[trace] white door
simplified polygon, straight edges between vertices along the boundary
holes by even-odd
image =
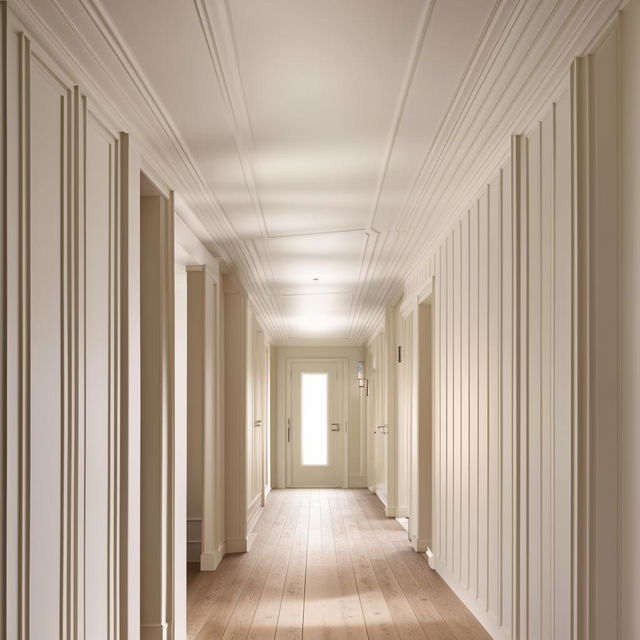
[[[343,483],[345,421],[342,400],[343,382],[342,364],[337,361],[309,361],[292,363],[289,381],[290,389],[290,411],[288,429],[288,452],[290,460],[290,486],[299,487],[340,487]]]
[[[383,352],[384,342],[382,334],[376,338],[371,350],[371,376],[369,386],[369,393],[370,409],[372,413],[372,460],[374,469],[372,474],[373,482],[371,487],[386,506],[387,502],[388,437],[388,423],[386,417],[386,373],[384,356]]]

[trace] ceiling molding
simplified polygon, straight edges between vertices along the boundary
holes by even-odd
[[[563,90],[572,58],[584,53],[625,2],[619,0],[497,0],[487,19],[433,141],[425,153],[391,231],[379,232],[374,229],[391,159],[436,1],[426,0],[383,156],[358,273],[358,283],[353,291],[345,339],[291,340],[279,300],[284,295],[274,276],[274,262],[266,239],[360,231],[364,229],[269,236],[253,165],[255,143],[239,65],[237,44],[227,0],[193,0],[217,83],[226,107],[247,192],[262,238],[241,239],[223,205],[203,175],[187,143],[100,0],[79,0],[73,3],[62,0],[9,0],[9,6],[53,58],[62,62],[85,92],[123,130],[131,132],[140,146],[144,162],[157,178],[174,189],[182,219],[197,220],[208,237],[198,237],[222,258],[224,270],[236,271],[262,327],[275,345],[362,345],[379,329],[385,308],[397,302],[429,265],[433,251],[491,175],[502,166],[509,153],[510,135],[526,130],[552,98]]]
[[[279,340],[272,345],[281,348],[310,347],[336,348],[355,347],[359,348],[366,346],[363,341],[328,339],[287,339],[283,340]]]
[[[385,155],[372,210],[370,216],[368,227],[375,231],[375,220],[386,179],[389,165],[395,145],[398,133],[404,112],[407,99],[412,85],[415,72],[422,51],[425,38],[430,22],[436,0],[427,0],[421,19],[417,37],[409,63],[400,98],[393,121]]]
[[[280,311],[263,288],[264,279],[255,276],[263,271],[263,263],[255,250],[239,239],[224,209],[206,182],[180,133],[99,0],[79,0],[80,5],[137,91],[138,103],[125,91],[111,72],[109,64],[97,52],[95,47],[58,0],[51,0],[51,5],[82,46],[86,57],[78,59],[55,30],[54,22],[44,18],[40,6],[37,11],[28,0],[11,0],[10,6],[27,27],[38,35],[38,39],[55,60],[62,58],[66,66],[71,68],[83,89],[100,104],[106,105],[111,116],[123,129],[132,133],[140,145],[143,158],[165,182],[181,193],[180,202],[191,210],[208,230],[210,238],[201,240],[214,240],[217,254],[238,273],[244,287],[250,293],[261,317],[271,319],[267,324],[271,335],[286,335]],[[98,78],[87,72],[87,57],[100,67],[105,78]],[[189,193],[204,196],[204,202],[195,203],[190,200]],[[177,157],[180,161],[179,166],[163,159]],[[112,100],[111,96],[121,98],[118,105]]]
[[[384,247],[389,258],[380,277],[372,277],[376,291],[367,295],[371,304],[376,301],[381,307],[402,296],[403,286],[392,282],[400,274],[405,282],[417,268],[421,261],[427,260],[439,241],[461,215],[465,206],[508,153],[511,134],[526,127],[566,78],[572,58],[583,53],[615,14],[620,6],[619,0],[592,0],[572,3],[569,13],[549,42],[533,46],[548,25],[549,13],[542,14],[537,31],[531,33],[532,22],[527,18],[521,29],[515,29],[527,2],[506,5],[493,16],[494,26],[485,33],[485,39],[478,51],[478,61],[484,60],[483,65],[474,64],[457,99],[460,104],[453,106],[433,148],[425,159],[422,174],[399,217],[407,230],[395,237],[397,241]],[[500,62],[509,59],[519,70],[526,62],[532,66],[525,85],[514,87],[512,74]],[[567,4],[559,0],[552,5],[552,12]],[[487,76],[493,68],[494,80],[487,85]],[[508,35],[512,35],[510,50],[505,50]],[[522,50],[517,56],[517,47],[523,42]],[[497,123],[488,128],[491,117]],[[365,323],[372,331],[375,323]],[[448,200],[443,200],[447,192],[451,195]],[[541,3],[548,8],[551,3]],[[482,97],[481,90],[488,90]]]

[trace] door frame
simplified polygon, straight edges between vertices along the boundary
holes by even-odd
[[[336,363],[342,376],[342,383],[339,390],[341,396],[338,400],[341,407],[343,419],[342,440],[343,453],[342,468],[342,488],[348,488],[348,462],[349,458],[348,419],[348,368],[349,362],[348,358],[335,357],[319,358],[306,358],[287,358],[285,373],[285,420],[279,422],[280,430],[279,437],[284,444],[285,458],[285,488],[293,487],[292,476],[292,463],[290,441],[288,437],[288,431],[290,427],[292,415],[292,396],[291,389],[293,370],[293,365],[305,363],[316,364]]]
[[[434,524],[434,469],[435,407],[434,385],[435,365],[433,316],[435,305],[435,276],[432,276],[415,295],[405,300],[399,309],[401,318],[406,318],[413,312],[412,364],[411,409],[411,449],[409,482],[410,504],[410,537],[413,549],[421,553],[426,552],[431,566]],[[427,336],[429,369],[428,378],[431,388],[430,396],[426,401],[428,407],[421,406],[421,376],[420,359],[422,343],[420,328],[420,308],[430,306],[429,336]],[[431,416],[428,425],[423,424],[420,414]],[[428,485],[425,490],[425,479]]]

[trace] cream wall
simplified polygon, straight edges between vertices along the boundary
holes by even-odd
[[[128,203],[122,202],[119,186],[124,180],[126,144],[122,144],[118,126],[33,39],[21,34],[23,26],[10,12],[3,42],[8,52],[6,75],[8,90],[6,137],[8,163],[6,167],[6,284],[4,304],[6,315],[6,470],[7,537],[5,546],[7,593],[3,637],[24,637],[28,627],[32,637],[49,637],[52,628],[68,632],[77,624],[91,638],[114,638],[118,623],[116,603],[121,554],[126,552],[119,543],[121,530],[126,531],[126,501],[120,499],[122,452],[120,445],[134,417],[119,403],[125,388],[129,354],[124,340],[128,337],[127,286],[120,280],[121,250],[126,252],[121,222]]]
[[[6,309],[7,377],[6,395],[7,435],[6,479],[7,533],[5,546],[7,594],[2,637],[19,637],[28,626],[32,637],[49,637],[51,629],[60,628],[78,638],[138,637],[140,631],[140,197],[141,169],[168,195],[170,190],[152,155],[134,135],[120,133],[132,127],[107,101],[94,99],[95,87],[81,69],[40,30],[36,16],[14,16],[15,5],[2,4],[3,52],[7,51],[7,157],[7,239],[7,287],[2,306]],[[166,424],[177,425],[170,437],[166,499],[167,548],[162,551],[163,618],[155,621],[169,626],[178,640],[186,636],[185,557],[186,533],[186,462],[184,330],[185,294],[183,276],[186,262],[218,264],[178,219],[176,231],[177,304],[164,320],[178,331],[177,352],[167,355],[166,380],[177,385],[167,406]],[[224,459],[223,441],[215,444],[219,459]]]
[[[390,517],[396,517],[396,496],[395,492],[396,478],[398,423],[393,408],[395,397],[395,332],[394,327],[395,309],[388,309],[385,314],[385,321],[383,327],[369,342],[366,349],[366,375],[369,381],[369,394],[364,399],[367,448],[367,487],[378,496],[385,506],[385,514]]]
[[[622,411],[620,483],[620,639],[630,640],[640,637],[640,550],[638,543],[640,535],[640,386],[640,76],[638,69],[640,58],[640,0],[630,0],[622,14],[622,210],[622,288],[621,349]]]
[[[361,396],[356,377],[356,362],[365,359],[364,347],[274,347],[277,364],[277,381],[272,381],[272,398],[277,399],[277,425],[272,431],[272,448],[275,452],[274,459],[277,474],[273,476],[279,489],[286,487],[285,468],[286,444],[286,415],[285,404],[287,360],[291,358],[348,358],[348,419],[349,425],[348,444],[349,448],[348,465],[349,487],[366,487],[366,438],[361,425]]]
[[[224,371],[225,476],[225,544],[227,553],[247,551],[248,536],[264,505],[269,483],[266,476],[268,448],[265,441],[270,431],[270,420],[268,406],[269,382],[268,354],[269,339],[263,332],[250,307],[246,294],[233,275],[224,275],[223,279],[224,305]]]
[[[484,186],[456,224],[407,283],[400,307],[404,309],[433,278],[434,343],[433,565],[495,638],[589,638],[618,637],[617,429],[618,297],[618,180],[617,95],[618,31],[615,25],[591,48],[592,55],[575,63],[534,122],[512,140],[498,169],[487,172]],[[406,390],[400,389],[396,430],[401,444]],[[399,450],[396,476],[402,488],[403,456]],[[406,332],[399,331],[396,338],[407,341]],[[374,408],[381,400],[369,399]]]

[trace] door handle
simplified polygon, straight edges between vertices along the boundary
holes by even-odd
[[[332,427],[331,430],[335,432],[340,431],[340,424],[338,423],[332,423],[331,426]]]

